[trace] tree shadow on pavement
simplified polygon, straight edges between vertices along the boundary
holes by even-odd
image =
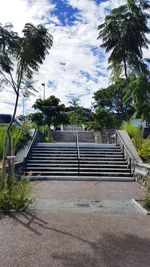
[[[26,211],[20,214],[16,214],[12,213],[9,216],[16,221],[21,224],[30,231],[31,231],[37,235],[42,235],[44,230],[49,231],[55,232],[60,234],[60,240],[62,236],[68,237],[68,242],[70,242],[70,239],[77,241],[79,247],[83,247],[83,250],[78,250],[73,253],[72,250],[64,252],[57,252],[52,254],[53,259],[63,266],[68,267],[132,267],[150,267],[150,238],[142,238],[138,236],[131,234],[117,233],[98,233],[98,236],[101,236],[101,238],[94,241],[87,240],[81,237],[72,233],[67,232],[57,228],[50,227],[48,222],[40,218],[35,214]],[[83,242],[89,249],[85,250],[85,246],[81,243]],[[88,240],[88,232],[87,234],[87,238]]]
[[[48,224],[49,223],[40,218],[35,214],[30,212],[28,212],[26,211],[19,214],[10,213],[9,216],[9,217],[13,219],[24,226],[26,228],[34,233],[38,235],[42,235],[42,232],[44,229],[49,231],[53,231],[61,234],[66,235],[72,238],[74,238],[80,241],[84,242],[88,244],[90,242],[86,240],[79,237],[68,232],[63,231],[59,229],[54,228],[47,226]],[[38,230],[34,228],[37,226]]]
[[[77,252],[79,253],[68,253],[56,254],[58,253],[53,254],[53,258],[58,261],[63,265],[61,266],[70,267],[132,267],[150,267],[150,239],[144,239],[131,234],[127,234],[120,236],[114,234],[104,233],[101,237],[97,242],[89,242],[90,247],[93,252],[93,256],[89,255],[86,253]]]

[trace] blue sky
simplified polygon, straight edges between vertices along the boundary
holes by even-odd
[[[125,3],[125,0],[107,0],[103,1],[97,0],[10,0],[6,0],[1,2],[0,16],[2,25],[9,21],[12,22],[16,31],[21,32],[26,22],[30,22],[36,25],[40,23],[45,25],[54,38],[54,43],[52,48],[44,63],[41,67],[38,75],[35,75],[34,79],[36,80],[35,86],[38,91],[37,95],[26,100],[25,110],[26,114],[32,111],[32,106],[36,99],[43,96],[41,83],[45,82],[46,86],[46,98],[54,94],[55,96],[60,98],[63,103],[67,104],[72,97],[79,97],[81,106],[91,107],[93,93],[100,88],[108,86],[110,73],[107,70],[107,57],[104,52],[100,47],[100,41],[97,40],[98,33],[97,26],[103,21],[106,14],[113,8]],[[12,112],[12,106],[14,102],[14,96],[9,87],[8,90],[0,92],[0,113],[5,112],[5,113]],[[22,114],[22,99],[21,96],[18,109],[18,114]],[[147,58],[149,51],[144,51],[144,54]]]

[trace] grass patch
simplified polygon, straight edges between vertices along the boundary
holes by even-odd
[[[3,190],[0,190],[0,212],[8,213],[12,211],[22,211],[26,209],[31,202],[32,204],[32,200],[30,196],[30,182],[27,180],[21,178],[18,180],[14,177],[12,181],[12,185],[11,190],[10,192],[6,180],[5,182],[5,186]],[[1,183],[0,181],[0,185],[1,187]]]

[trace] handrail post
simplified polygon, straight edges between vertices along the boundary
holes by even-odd
[[[130,175],[132,175],[132,170],[131,167],[132,169],[131,162],[131,158],[129,158],[129,163]]]
[[[122,147],[123,159],[125,159],[125,153],[124,144],[122,144]]]
[[[118,142],[117,138],[118,140],[117,132],[116,130],[115,142],[117,147],[117,140]]]
[[[80,156],[79,145],[78,134],[77,127],[76,129],[76,141],[77,153],[78,167],[78,175],[80,175]]]

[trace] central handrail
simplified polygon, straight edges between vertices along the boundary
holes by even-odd
[[[80,155],[79,142],[79,138],[77,129],[77,127],[75,131],[76,137],[76,141],[77,153],[78,167],[78,174],[80,174]]]

